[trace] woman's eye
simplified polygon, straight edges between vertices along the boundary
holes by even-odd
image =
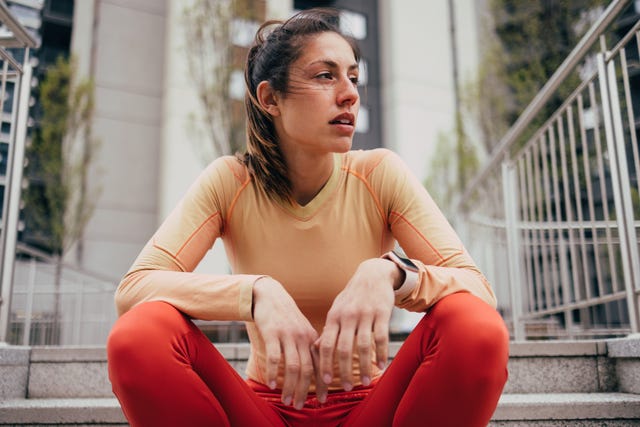
[[[318,78],[323,79],[327,79],[329,80],[333,78],[332,74],[328,72],[324,73],[322,73],[316,76]]]
[[[355,85],[357,85],[359,82],[359,77],[357,76],[354,76],[350,77],[351,82]]]

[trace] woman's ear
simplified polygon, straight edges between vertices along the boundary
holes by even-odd
[[[258,85],[256,89],[257,100],[259,101],[261,107],[268,113],[273,116],[279,116],[280,113],[277,102],[277,95],[270,84],[266,81],[261,81]]]

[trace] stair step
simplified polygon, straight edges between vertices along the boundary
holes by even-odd
[[[543,393],[539,394],[506,394],[502,396],[489,427],[561,427],[640,426],[640,395],[621,393]],[[64,425],[127,426],[126,421],[115,398],[75,398],[73,399],[17,399],[0,401],[0,425],[16,425],[20,426],[49,424]]]
[[[56,398],[54,399],[17,399],[0,401],[0,425],[15,425],[19,426],[30,425],[56,425],[60,426],[69,425],[114,426],[124,426],[128,425],[116,398]]]
[[[625,393],[536,393],[532,394],[503,394],[492,420],[496,422],[507,421],[511,422],[516,421],[561,421],[563,426],[569,421],[586,420],[601,421],[596,426],[602,426],[601,420],[626,420],[624,425],[640,425],[640,395]],[[508,425],[499,423],[491,425]]]

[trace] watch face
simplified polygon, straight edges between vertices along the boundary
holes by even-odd
[[[396,261],[404,265],[406,269],[412,270],[417,272],[419,270],[417,265],[413,263],[410,259],[399,255],[394,251],[393,251],[389,253],[391,254],[390,255],[396,258]]]
[[[399,258],[408,268],[418,270],[418,269],[417,265],[413,263],[410,259],[402,257],[399,257]]]

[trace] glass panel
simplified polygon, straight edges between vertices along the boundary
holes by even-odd
[[[368,63],[366,59],[362,58],[361,59],[359,65],[359,74],[358,85],[361,86],[366,86],[368,82]]]
[[[229,88],[229,94],[232,99],[243,100],[244,96],[245,88],[244,75],[241,70],[233,70],[230,75]]]
[[[355,38],[359,40],[364,40],[367,36],[367,18],[362,14],[355,12],[344,10],[340,12],[340,27],[342,31],[353,36]]]
[[[9,144],[5,143],[0,143],[0,176],[5,176],[7,171],[8,157]]]
[[[370,125],[369,122],[369,110],[366,106],[361,106],[359,112],[356,124],[356,132],[361,133],[368,133]]]
[[[249,47],[253,42],[254,36],[260,26],[257,22],[243,19],[235,19],[232,21],[231,32],[231,39],[233,44],[239,46],[245,47]]]

